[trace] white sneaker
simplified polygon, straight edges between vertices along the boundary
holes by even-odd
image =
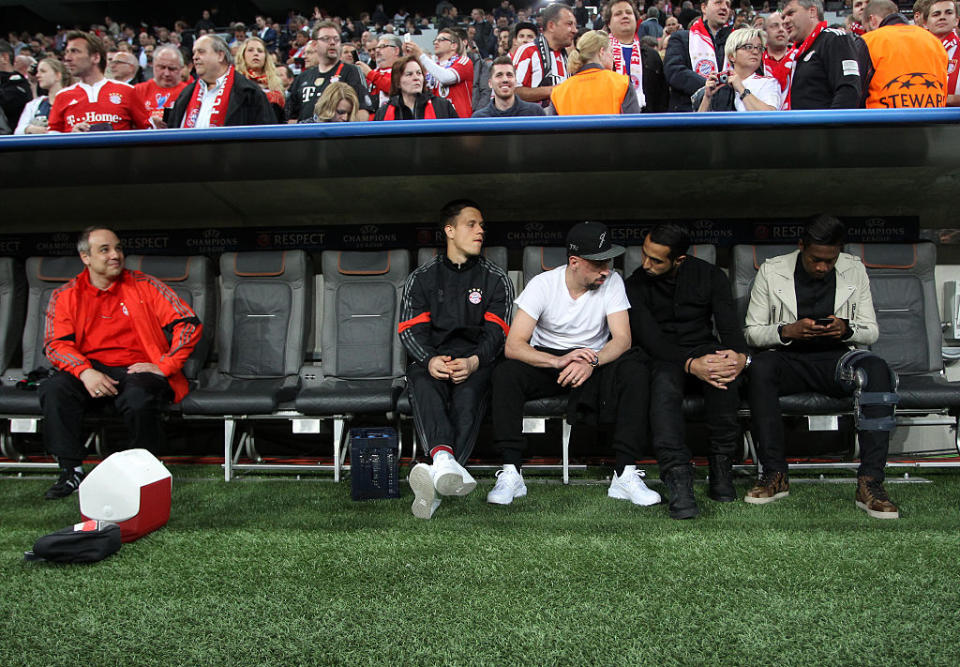
[[[511,464],[505,464],[503,469],[497,472],[497,481],[495,487],[487,494],[487,503],[505,505],[509,504],[516,498],[527,495],[527,489],[524,483],[522,476],[515,466]]]
[[[422,519],[430,519],[442,501],[435,494],[433,467],[419,462],[411,471],[408,480],[415,495],[411,508],[413,515]]]
[[[476,481],[464,467],[459,464],[453,456],[445,452],[434,458],[433,469],[433,478],[435,488],[440,495],[466,496],[476,488]]]
[[[630,500],[633,504],[645,506],[657,504],[661,502],[660,494],[648,488],[641,479],[646,473],[641,470],[637,470],[635,465],[627,465],[619,477],[615,473],[608,491],[608,496],[615,499]]]

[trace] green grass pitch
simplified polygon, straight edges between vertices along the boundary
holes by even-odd
[[[174,465],[174,507],[170,524],[98,564],[66,566],[22,562],[22,555],[37,537],[80,520],[76,496],[57,503],[41,499],[51,477],[0,478],[0,665],[215,665],[300,664],[505,665],[520,664],[717,665],[957,665],[960,661],[960,473],[913,471],[932,483],[887,484],[903,515],[899,521],[874,521],[853,506],[854,485],[793,483],[791,497],[767,507],[712,503],[698,485],[702,516],[692,522],[671,521],[664,506],[641,508],[607,498],[602,484],[529,483],[529,495],[504,508],[485,505],[489,476],[469,498],[444,501],[432,521],[419,521],[409,513],[410,494],[404,483],[402,500],[351,502],[349,483],[258,476],[224,484],[213,469]]]

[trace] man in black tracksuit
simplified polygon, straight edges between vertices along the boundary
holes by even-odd
[[[661,476],[669,491],[669,510],[672,518],[692,518],[699,513],[693,494],[693,471],[690,463],[691,453],[685,442],[683,407],[684,390],[702,392],[710,444],[710,497],[719,502],[732,502],[737,498],[732,483],[732,458],[738,439],[737,415],[741,374],[750,361],[727,278],[719,268],[687,254],[689,239],[682,227],[667,224],[654,227],[643,243],[644,263],[626,280],[626,291],[631,305],[630,321],[633,344],[643,348],[652,357],[649,418]]]
[[[444,206],[441,223],[447,240],[446,249],[411,274],[406,281],[398,329],[401,340],[412,360],[406,372],[417,434],[433,461],[433,465],[419,464],[411,471],[410,482],[415,494],[413,513],[420,518],[430,518],[439,503],[438,495],[467,495],[477,484],[463,466],[472,450],[480,423],[486,410],[493,367],[502,354],[512,307],[513,289],[506,272],[481,254],[484,235],[483,218],[478,206],[470,200],[458,200]]]
[[[782,12],[789,39],[798,47],[790,91],[790,110],[857,108],[862,106],[862,75],[865,63],[870,61],[863,39],[839,30],[827,28],[820,0],[789,0],[784,6]],[[816,32],[811,43],[805,43]]]

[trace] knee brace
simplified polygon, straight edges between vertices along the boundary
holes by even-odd
[[[859,363],[868,358],[880,358],[870,351],[855,349],[844,354],[838,362],[835,373],[835,380],[843,390],[853,395],[855,423],[857,430],[872,431],[891,431],[896,427],[895,408],[900,398],[896,392],[898,385],[898,378],[895,372],[884,363],[890,375],[891,392],[872,392],[864,391],[868,382],[868,376],[866,370],[860,367]],[[891,413],[887,416],[871,418],[864,415],[862,409],[867,406],[891,406]]]

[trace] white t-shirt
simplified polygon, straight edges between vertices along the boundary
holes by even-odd
[[[530,341],[531,346],[539,346],[561,350],[588,348],[598,352],[610,338],[607,315],[630,309],[630,305],[625,292],[624,282],[618,273],[612,272],[600,288],[588,291],[576,299],[571,298],[565,282],[566,264],[535,276],[516,299],[515,304],[537,322]]]
[[[779,82],[773,77],[760,76],[754,74],[743,80],[744,86],[760,101],[771,106],[776,110],[780,109],[781,105],[781,94]],[[739,96],[735,94],[734,102],[736,111],[748,111]]]

